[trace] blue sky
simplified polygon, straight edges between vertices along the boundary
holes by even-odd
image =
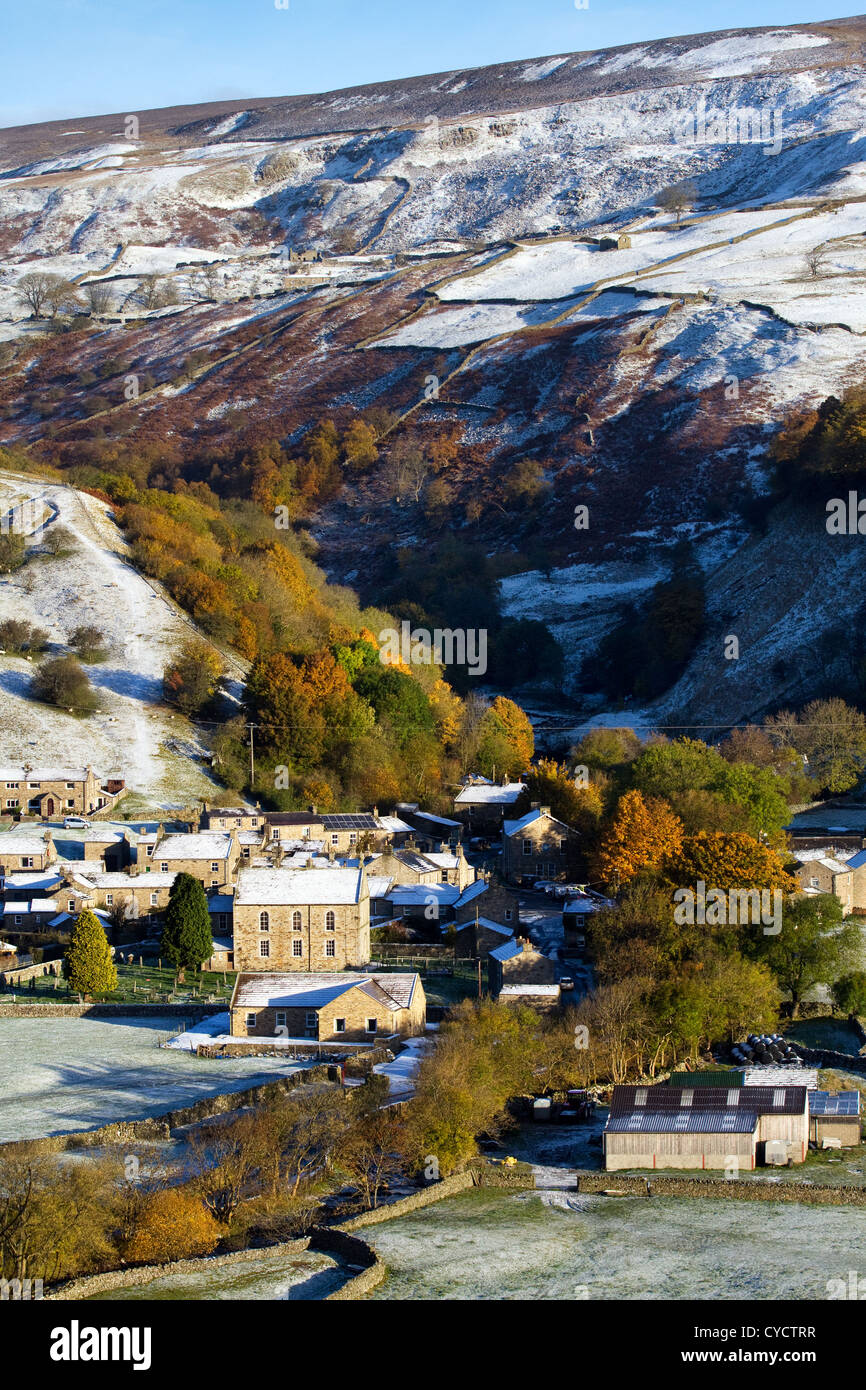
[[[3,0],[0,24],[4,76],[0,89],[0,126],[108,112],[130,113],[167,105],[312,92],[418,74],[608,46],[659,37],[737,27],[805,23],[859,13],[841,0],[698,0],[692,5],[655,0],[640,4],[588,0],[588,9],[580,10],[569,0],[336,0],[280,0]]]

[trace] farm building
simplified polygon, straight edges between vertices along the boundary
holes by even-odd
[[[605,236],[600,238],[598,242],[599,250],[606,251],[621,249],[630,249],[632,244],[631,238],[628,234],[622,233],[615,236]]]
[[[287,1037],[292,1039],[372,1044],[400,1036],[410,1036],[424,1032],[426,1017],[426,997],[417,973],[391,973],[293,974],[256,972],[238,974],[230,1006],[231,1034],[236,1037],[253,1038]]]
[[[783,1145],[782,1153],[789,1162],[798,1163],[805,1161],[809,1135],[808,1093],[805,1087],[748,1087],[736,1083],[722,1086],[614,1086],[605,1138],[605,1156],[607,1169],[646,1167],[683,1168],[723,1168],[734,1162],[751,1168],[764,1163],[767,1144]]]
[[[861,1133],[860,1110],[860,1093],[856,1091],[834,1094],[824,1091],[814,1090],[809,1093],[809,1141],[823,1148],[825,1140],[838,1140],[842,1146],[859,1145]]]

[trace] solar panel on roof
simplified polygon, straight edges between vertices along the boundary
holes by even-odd
[[[825,1116],[844,1116],[857,1117],[860,1113],[860,1092],[849,1092],[834,1094],[824,1091],[809,1092],[809,1106],[811,1114]]]

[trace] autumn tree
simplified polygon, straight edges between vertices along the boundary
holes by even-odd
[[[726,891],[732,888],[765,889],[791,893],[797,885],[785,868],[782,857],[776,850],[743,832],[701,832],[682,839],[681,844],[666,856],[665,873],[672,883],[682,886],[702,881],[709,887]]]
[[[550,807],[552,815],[579,830],[586,832],[596,828],[603,812],[603,801],[598,788],[592,784],[585,786],[577,784],[567,768],[554,760],[542,758],[532,766],[526,780],[527,790],[532,800]]]
[[[612,823],[602,838],[598,855],[598,866],[602,879],[613,886],[624,883],[642,870],[660,868],[663,863],[679,853],[682,843],[682,824],[664,801],[656,798],[645,798],[638,790],[630,790],[620,798]]]
[[[188,1187],[172,1187],[154,1193],[144,1206],[135,1229],[124,1248],[126,1262],[137,1264],[157,1264],[207,1255],[214,1250],[223,1233],[218,1222],[206,1208],[199,1195]]]
[[[88,676],[74,656],[68,655],[47,660],[36,670],[31,683],[31,692],[34,699],[79,713],[89,713],[97,707],[97,696],[90,683]]]
[[[117,988],[117,972],[104,928],[93,912],[85,909],[77,918],[72,927],[70,938],[63,960],[63,974],[72,990],[85,996],[108,994]]]
[[[534,733],[531,722],[519,705],[503,696],[497,696],[481,718],[478,734],[478,746],[477,750],[478,768],[485,775],[512,776],[528,770],[534,751]]]
[[[163,679],[163,688],[166,701],[177,706],[186,715],[197,714],[211,701],[218,690],[224,675],[223,663],[215,649],[205,642],[188,639],[165,667]]]

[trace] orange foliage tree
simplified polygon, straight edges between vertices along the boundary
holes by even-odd
[[[783,861],[778,852],[744,832],[701,831],[684,839],[678,849],[672,851],[665,867],[667,878],[679,885],[690,885],[702,880],[709,887],[725,890],[732,888],[777,889],[790,893],[797,887],[794,878],[786,872]]]
[[[601,878],[613,886],[625,883],[641,871],[658,869],[678,854],[682,846],[683,824],[662,799],[644,797],[639,791],[627,791],[620,799],[612,823],[603,836],[598,850],[598,867]]]
[[[155,1193],[145,1204],[130,1238],[125,1245],[124,1254],[127,1261],[138,1263],[155,1263],[210,1254],[214,1250],[223,1233],[218,1223],[207,1210],[199,1197],[181,1187],[174,1187]]]

